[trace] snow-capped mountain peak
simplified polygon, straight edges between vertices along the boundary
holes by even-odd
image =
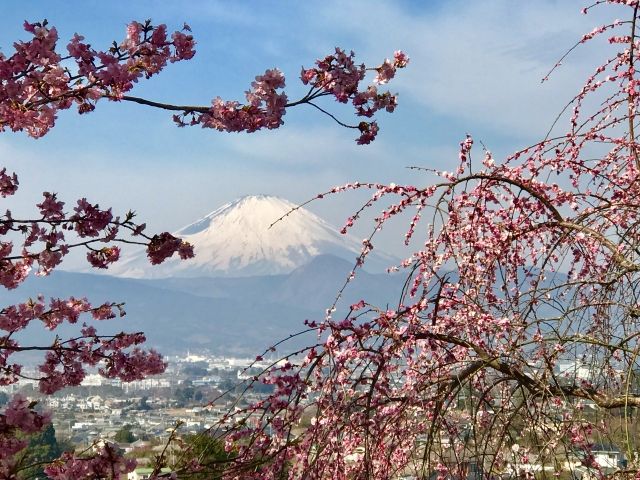
[[[353,262],[360,252],[361,244],[350,236],[338,234],[338,229],[303,207],[293,211],[296,205],[282,198],[266,195],[253,195],[239,198],[218,208],[201,219],[178,230],[175,234],[193,244],[196,258],[184,261],[171,259],[159,266],[150,266],[143,252],[124,261],[114,267],[110,273],[121,276],[145,278],[215,276],[243,276],[287,273],[305,264],[317,255],[330,254]],[[394,261],[389,257],[377,259],[389,265]],[[271,226],[278,219],[286,215],[284,219]]]

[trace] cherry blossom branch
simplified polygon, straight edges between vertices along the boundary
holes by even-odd
[[[326,96],[332,96],[340,103],[352,103],[356,115],[371,118],[379,110],[394,112],[398,99],[389,92],[378,92],[377,85],[387,84],[400,68],[405,68],[409,60],[403,52],[395,52],[393,61],[386,60],[379,66],[373,68],[355,64],[353,51],[348,54],[336,47],[335,53],[317,61],[315,67],[302,70],[301,81],[310,85],[309,91],[301,100],[289,102],[285,93],[278,91],[285,86],[284,76],[278,69],[271,69],[256,77],[246,95],[246,104],[215,98],[209,106],[192,106],[158,102],[127,94],[142,77],[150,78],[164,69],[168,63],[191,59],[195,54],[195,42],[188,26],[168,37],[166,25],[132,22],[127,26],[127,37],[120,43],[114,42],[109,51],[95,51],[77,33],[67,46],[68,55],[63,56],[56,51],[58,38],[57,30],[45,23],[25,23],[25,30],[33,36],[32,41],[16,43],[16,51],[10,58],[1,57],[0,91],[4,100],[0,101],[0,130],[26,131],[32,137],[44,136],[54,125],[57,111],[77,105],[79,113],[87,113],[95,109],[97,100],[126,101],[176,112],[173,118],[179,126],[194,125],[229,132],[253,132],[264,128],[272,129],[281,127],[286,109]],[[358,144],[367,144],[375,139],[379,127],[375,121],[358,123],[361,134],[357,140]],[[361,89],[360,85],[367,71],[375,71],[374,85]],[[337,121],[334,115],[316,106],[321,111]],[[71,71],[67,63],[75,63],[75,71]]]

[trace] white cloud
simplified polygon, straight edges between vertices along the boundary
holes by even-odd
[[[439,3],[437,8],[416,7],[409,11],[392,2],[347,2],[339,9],[328,6],[321,10],[317,21],[331,25],[336,29],[350,29],[355,37],[361,37],[361,45],[379,52],[382,41],[391,48],[401,48],[411,55],[411,65],[394,80],[393,89],[401,92],[401,101],[416,103],[430,112],[469,123],[468,130],[481,129],[534,138],[544,133],[562,107],[579,89],[587,73],[595,68],[594,62],[606,58],[607,47],[588,45],[570,57],[552,78],[551,82],[541,85],[540,80],[559,58],[585,33],[606,20],[614,20],[609,15],[620,11],[606,7],[586,16],[580,13],[583,1],[562,2],[552,1],[518,2],[499,0],[492,2],[455,1]]]

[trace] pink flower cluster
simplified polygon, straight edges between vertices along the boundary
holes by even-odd
[[[95,250],[87,253],[87,259],[93,268],[101,268],[106,269],[110,264],[114,263],[119,259],[120,255],[120,250],[116,245],[111,247],[104,247],[99,250]]]
[[[16,174],[14,173],[10,175],[6,173],[6,168],[2,168],[0,171],[0,195],[4,198],[12,195],[17,191],[18,185],[18,179]]]
[[[312,86],[315,90],[306,96],[308,102],[322,95],[333,95],[338,102],[345,103],[351,101],[358,116],[372,117],[379,110],[383,109],[389,112],[393,112],[397,104],[397,96],[387,92],[379,93],[375,84],[360,92],[360,83],[365,77],[367,69],[364,64],[357,65],[354,60],[355,56],[354,51],[347,54],[342,49],[336,48],[335,53],[317,61],[315,68],[302,69],[301,78],[303,84]],[[385,60],[381,66],[373,69],[377,72],[374,82],[379,85],[387,83],[394,77],[397,69],[406,67],[409,61],[408,57],[402,51],[396,51],[394,57],[394,61]],[[357,144],[368,144],[375,139],[379,129],[377,123],[373,122],[362,122],[358,125],[361,135],[357,140]]]
[[[162,373],[166,365],[157,352],[140,350],[137,346],[146,341],[142,333],[120,333],[116,335],[102,336],[98,334],[93,326],[84,325],[79,336],[68,340],[57,339],[52,345],[37,347],[46,350],[45,360],[39,368],[41,375],[39,382],[41,392],[49,394],[67,386],[79,385],[85,377],[87,367],[102,365],[101,374],[111,378],[119,378],[125,381],[137,380],[153,374]],[[19,364],[9,364],[9,357],[18,352],[29,350],[32,346],[23,346],[11,338],[15,333],[24,330],[32,321],[40,321],[48,330],[53,330],[65,322],[76,324],[82,314],[90,314],[94,320],[103,320],[125,315],[121,305],[108,303],[94,307],[86,299],[51,299],[47,307],[41,297],[21,304],[6,307],[0,311],[0,329],[6,332],[0,339],[4,346],[0,351],[0,384],[14,383],[22,372]]]
[[[340,48],[336,48],[334,53],[316,61],[316,68],[302,69],[301,76],[302,81],[305,85],[309,84],[332,95],[341,103],[347,103],[351,97],[358,92],[359,84],[365,77],[366,73],[366,68],[364,64],[357,65],[355,62],[355,53],[352,51],[348,54]]]
[[[218,97],[213,100],[211,108],[205,113],[184,112],[179,115],[174,115],[174,120],[179,126],[192,125],[200,125],[204,128],[212,128],[219,131],[234,132],[244,131],[251,133],[264,128],[273,129],[280,127],[283,123],[282,119],[287,105],[287,97],[285,93],[277,91],[285,86],[285,80],[283,74],[277,69],[266,70],[264,75],[257,76],[251,86],[251,90],[246,92],[247,104],[243,105],[234,101],[225,101]]]
[[[32,219],[16,219],[9,210],[0,219],[0,235],[15,232],[24,236],[21,251],[14,253],[14,242],[0,241],[0,284],[6,288],[16,288],[28,275],[33,265],[37,263],[39,275],[47,275],[60,264],[71,248],[84,247],[88,249],[87,258],[89,264],[95,268],[107,268],[120,258],[120,247],[113,245],[97,248],[92,247],[97,243],[123,242],[147,245],[150,260],[155,264],[160,263],[177,252],[182,259],[193,257],[193,247],[187,243],[166,232],[153,236],[147,236],[144,232],[146,225],[133,223],[134,214],[130,211],[122,219],[113,215],[111,209],[101,209],[99,205],[90,203],[84,198],[78,200],[72,214],[67,214],[64,210],[65,203],[58,199],[57,193],[43,192],[43,201],[37,204],[41,217]],[[10,175],[4,169],[0,173],[0,194],[7,196],[17,192],[18,180],[16,174]],[[81,241],[76,243],[67,242],[66,237],[72,230]],[[128,232],[134,237],[141,237],[141,240],[128,240],[120,235],[121,231]]]
[[[41,413],[35,410],[36,402],[30,402],[27,398],[20,394],[16,394],[11,398],[4,411],[0,416],[0,476],[3,478],[15,478],[15,469],[18,465],[16,455],[28,446],[28,442],[27,435],[41,431],[44,427],[50,423],[50,414],[46,413]]]
[[[303,84],[312,86],[311,91],[301,99],[293,102],[288,102],[287,94],[278,90],[285,87],[285,79],[282,73],[276,69],[267,70],[264,75],[257,76],[246,96],[247,104],[215,98],[209,110],[195,109],[187,110],[173,116],[174,120],[179,126],[195,125],[227,132],[253,132],[264,128],[273,129],[282,125],[286,108],[306,103],[315,106],[325,113],[329,114],[313,102],[318,98],[329,94],[341,103],[352,102],[357,115],[372,118],[380,109],[392,113],[397,105],[397,96],[387,92],[379,93],[376,85],[371,85],[360,92],[360,83],[365,77],[367,70],[375,70],[377,74],[374,81],[378,84],[386,83],[394,77],[397,69],[406,67],[409,58],[402,52],[396,52],[393,62],[386,60],[381,67],[368,69],[363,65],[357,65],[354,60],[354,53],[347,54],[337,47],[335,53],[316,62],[316,68],[302,69],[301,78]],[[361,122],[354,127],[338,121],[341,125],[360,130],[361,134],[357,140],[357,144],[367,144],[374,140],[378,132],[379,128],[376,122]]]
[[[76,104],[80,113],[92,111],[100,98],[120,99],[142,77],[149,78],[162,70],[168,62],[191,59],[195,53],[193,37],[188,33],[188,25],[181,31],[174,32],[169,40],[165,25],[153,26],[149,22],[143,23],[133,22],[127,27],[127,39],[107,51],[96,51],[77,33],[67,45],[68,58],[57,52],[58,34],[54,27],[49,27],[46,21],[41,23],[24,23],[24,29],[33,36],[30,41],[14,43],[15,53],[8,57],[0,53],[0,116],[3,120],[0,124],[0,131],[9,128],[14,131],[26,130],[30,136],[39,137],[45,134],[54,126],[57,112]],[[76,71],[72,72],[62,63],[71,58],[75,63]]]
[[[400,68],[405,68],[409,62],[409,58],[403,51],[396,51],[394,54],[394,58],[393,62],[386,59],[380,67],[376,68],[377,74],[374,80],[376,84],[385,84],[395,77],[396,70]]]
[[[194,254],[192,245],[174,236],[167,232],[163,233],[152,237],[147,247],[147,255],[151,264],[160,264],[175,253],[177,252],[180,258],[183,259],[193,258]]]
[[[117,480],[127,478],[127,474],[135,470],[137,462],[133,459],[124,457],[120,452],[117,446],[106,442],[100,442],[103,444],[94,446],[95,454],[88,456],[78,456],[69,452],[64,453],[61,458],[48,465],[45,469],[45,473],[49,479],[54,480],[85,479],[106,479]]]
[[[140,333],[121,333],[114,336],[98,336],[92,327],[84,328],[81,337],[58,343],[52,346],[45,356],[45,361],[39,368],[41,375],[39,386],[41,393],[51,394],[65,387],[80,385],[86,374],[86,366],[105,365],[99,369],[99,373],[109,378],[118,378],[124,381],[140,380],[150,375],[162,373],[166,369],[166,364],[158,353],[152,350],[146,352],[135,347],[129,352],[125,349],[145,342],[145,336]]]
[[[2,420],[2,430],[8,429],[12,428],[27,433],[32,433],[41,431],[43,427],[50,423],[50,414],[40,414],[33,409],[35,405],[28,400],[22,394],[15,394],[6,406]]]

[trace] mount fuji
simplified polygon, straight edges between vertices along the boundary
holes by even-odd
[[[151,266],[143,251],[124,259],[110,269],[109,273],[116,276],[134,278],[202,277],[242,277],[260,275],[273,275],[289,273],[321,255],[331,255],[354,263],[361,250],[361,243],[350,235],[340,235],[338,229],[304,208],[293,210],[297,205],[279,197],[264,195],[255,195],[242,197],[224,205],[199,220],[173,233],[194,245],[196,258],[181,261],[173,258],[160,265]],[[365,265],[366,270],[378,271],[397,263],[393,257],[374,250],[368,256]],[[282,220],[272,225],[278,219],[286,215]]]

